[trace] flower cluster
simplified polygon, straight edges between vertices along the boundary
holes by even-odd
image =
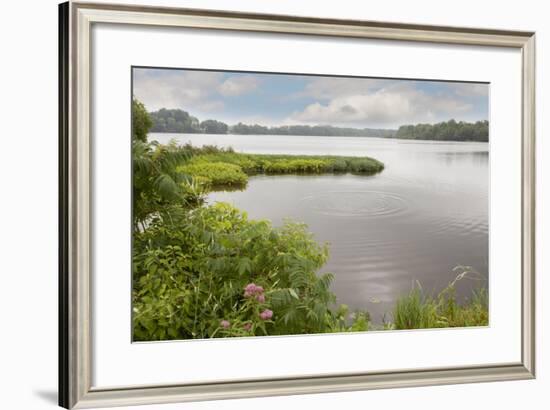
[[[272,318],[273,314],[273,312],[271,310],[267,309],[260,313],[260,318],[263,320],[268,320]]]
[[[257,285],[253,283],[249,283],[244,289],[245,290],[244,295],[245,297],[249,297],[261,294],[263,294],[264,290],[262,286]]]
[[[253,283],[249,283],[244,289],[244,296],[248,298],[251,297],[255,297],[258,302],[263,303],[265,302],[265,298],[263,286],[259,286]]]
[[[220,326],[225,329],[228,329],[230,326],[230,322],[226,320],[222,320],[220,323]]]
[[[253,283],[249,283],[244,289],[244,297],[249,298],[254,298],[260,303],[265,303],[265,299],[264,288],[260,286]],[[259,315],[261,320],[270,320],[273,316],[273,312],[268,309],[264,309]],[[249,330],[248,326],[246,326],[246,330]]]

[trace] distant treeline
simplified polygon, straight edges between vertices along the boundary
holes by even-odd
[[[161,133],[193,133],[216,134],[261,135],[334,136],[348,136],[371,137],[436,140],[471,141],[488,141],[488,121],[479,121],[475,123],[459,122],[453,120],[432,125],[428,124],[407,125],[401,126],[398,130],[386,129],[336,127],[328,125],[290,125],[271,127],[254,124],[244,124],[240,122],[234,125],[229,125],[223,122],[211,119],[201,121],[187,112],[179,109],[167,109],[163,108],[149,114],[153,124],[150,131]]]
[[[385,129],[353,128],[336,127],[327,125],[318,125],[314,126],[302,125],[298,125],[270,127],[254,124],[250,125],[241,123],[229,126],[228,124],[215,120],[209,119],[201,122],[199,119],[180,109],[163,109],[150,113],[153,124],[150,132],[222,134],[259,135],[295,135],[318,136],[351,136],[374,137],[390,137],[394,136],[396,131]]]
[[[456,122],[454,119],[449,121],[433,124],[404,125],[400,127],[394,137],[404,139],[438,140],[447,141],[475,141],[488,142],[488,128],[489,124],[486,120],[473,123],[463,122],[464,121]]]
[[[230,132],[234,134],[273,135],[289,135],[322,136],[348,136],[371,137],[390,137],[395,135],[396,130],[363,128],[336,127],[328,125],[317,125],[313,126],[305,125],[296,125],[272,127],[268,127],[255,124],[253,125],[239,123],[230,127]]]

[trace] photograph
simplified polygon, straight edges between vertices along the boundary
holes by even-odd
[[[489,325],[489,83],[477,82],[342,76],[308,73],[274,73],[133,66],[132,71],[132,251],[132,341],[137,342],[235,337],[300,335],[420,329],[480,327]]]
[[[455,402],[457,407],[495,406],[517,405],[542,391],[538,373],[540,353],[539,270],[540,185],[545,183],[536,157],[547,151],[538,148],[536,106],[540,97],[535,60],[542,21],[527,18],[507,21],[490,6],[452,11],[434,1],[429,19],[414,7],[335,5],[332,11],[306,7],[230,8],[173,4],[106,4],[71,1],[58,5],[58,31],[41,30],[57,37],[58,80],[57,95],[58,144],[54,153],[40,149],[40,159],[56,160],[58,190],[38,184],[58,201],[57,285],[57,304],[43,303],[57,318],[58,328],[41,319],[43,330],[58,330],[44,340],[57,345],[57,403],[66,409],[147,405],[177,407],[202,403],[282,407],[278,401],[314,400],[305,407],[335,407],[326,398],[344,399],[381,406],[398,401],[401,391],[413,396],[434,391],[436,407],[449,402],[449,392],[467,388],[480,394],[454,394],[473,402]],[[509,15],[542,17],[524,5]],[[53,121],[52,104],[40,104],[39,114]],[[8,121],[50,129],[44,121]],[[55,81],[42,81],[47,89],[55,90]],[[27,374],[17,359],[12,369]],[[28,257],[28,248],[13,240]]]

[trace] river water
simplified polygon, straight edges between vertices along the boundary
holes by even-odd
[[[438,292],[456,277],[455,266],[469,265],[479,273],[479,278],[462,280],[457,289],[459,300],[469,296],[474,288],[487,285],[488,261],[488,194],[489,188],[488,143],[420,141],[381,138],[238,135],[150,134],[149,139],[165,142],[173,138],[182,143],[189,142],[198,146],[209,144],[234,148],[237,152],[318,155],[372,156],[385,164],[384,171],[374,176],[340,175],[298,176],[252,176],[245,191],[210,193],[208,202],[224,201],[246,211],[250,218],[269,219],[279,226],[286,217],[306,223],[318,241],[330,243],[330,259],[321,272],[332,272],[335,276],[332,288],[340,303],[345,303],[352,309],[368,309],[375,324],[391,318],[391,311],[396,298],[405,293],[418,281],[426,292]]]

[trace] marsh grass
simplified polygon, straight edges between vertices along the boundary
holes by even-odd
[[[192,176],[199,183],[201,183],[212,189],[216,189],[217,187],[242,188],[246,187],[248,181],[248,177],[237,164],[218,162],[196,162],[184,166],[180,168],[181,171]]]
[[[435,296],[426,295],[417,281],[408,294],[398,299],[394,307],[392,329],[414,329],[460,327],[475,326],[488,326],[488,293],[485,287],[472,291],[472,296],[459,304],[456,297],[456,286],[459,281],[466,279],[480,280],[480,275],[470,267],[464,266],[459,266],[454,269],[459,272],[454,280],[444,289]]]
[[[189,163],[179,168],[179,170],[194,177],[199,176],[215,190],[220,189],[240,187],[246,187],[249,176],[260,174],[276,175],[295,174],[304,174],[351,173],[361,175],[370,175],[380,172],[385,168],[382,162],[369,157],[321,156],[310,156],[263,154],[252,154],[238,153],[230,148],[225,149],[214,146],[206,146],[199,148],[188,144],[183,147],[193,155]]]

